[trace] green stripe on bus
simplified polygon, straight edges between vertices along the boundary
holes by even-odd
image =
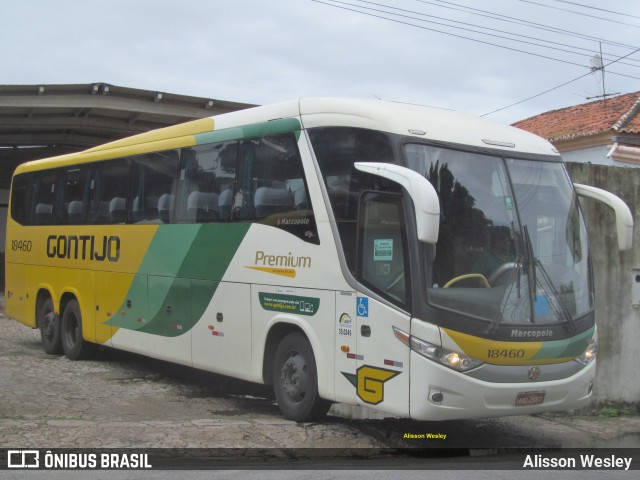
[[[284,118],[256,124],[212,131],[195,135],[197,145],[249,138],[268,135],[291,132],[295,132],[298,138],[301,127],[300,121],[295,118]]]
[[[177,276],[186,258],[191,254],[192,246],[199,234],[202,225],[196,224],[177,224],[175,225],[160,225],[146,252],[143,260],[137,273],[141,274],[167,276],[173,277]]]
[[[577,357],[581,355],[589,345],[589,341],[593,336],[595,327],[591,327],[591,328],[574,337],[562,340],[550,341],[545,341],[539,351],[532,358],[532,360],[540,359],[561,358]]]
[[[238,248],[250,227],[249,223],[232,224],[172,225],[159,227],[127,295],[120,308],[126,315],[114,317],[106,323],[117,327],[170,337],[182,335],[190,330],[203,315]],[[134,299],[128,307],[126,301]]]
[[[175,273],[178,277],[211,280],[221,280],[235,254],[251,225],[250,223],[220,223],[218,224],[202,224],[198,233],[192,241],[188,253],[184,258],[180,269]]]

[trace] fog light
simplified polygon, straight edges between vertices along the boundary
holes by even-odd
[[[441,403],[443,400],[443,394],[440,392],[436,392],[431,395],[431,401],[435,403]]]

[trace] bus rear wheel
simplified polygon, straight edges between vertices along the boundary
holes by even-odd
[[[83,339],[82,326],[82,319],[79,305],[76,299],[67,302],[62,315],[61,331],[62,345],[65,355],[71,360],[80,360],[90,357],[94,350],[95,345]]]
[[[318,420],[325,416],[332,402],[323,399],[319,396],[316,364],[312,349],[310,344],[304,335],[294,332],[285,336],[279,344],[275,354],[273,368],[273,383],[275,396],[282,414],[288,419],[300,422]]]
[[[59,317],[55,315],[53,302],[51,298],[47,298],[43,303],[38,313],[37,321],[37,325],[40,330],[42,347],[44,351],[49,354],[56,355],[62,354],[63,350],[61,338],[61,321]]]

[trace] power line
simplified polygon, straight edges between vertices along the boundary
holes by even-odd
[[[440,30],[397,19],[391,18],[366,11],[368,10],[389,15],[394,15],[406,18],[407,16],[394,13],[361,6],[337,0],[312,0],[314,2],[364,15],[418,28],[425,30],[479,43],[533,56],[583,68],[589,68],[582,64],[542,54],[516,48],[470,37]],[[614,72],[610,72],[610,74],[623,76],[640,80],[640,78]],[[408,17],[413,20],[422,21],[413,17]],[[450,28],[457,28],[448,25],[446,26]],[[576,54],[576,52],[569,52]]]
[[[565,86],[583,78],[595,72],[589,72],[587,73],[568,81],[527,98],[506,106],[481,115],[479,116],[487,116],[507,109],[520,104],[541,96],[552,91],[559,89]],[[640,48],[603,66],[602,69],[603,70],[607,67],[631,55],[640,51]]]
[[[376,9],[369,7],[358,7],[364,9],[393,15],[418,21],[427,22],[437,25],[460,30],[510,41],[522,43],[538,47],[551,49],[577,55],[587,56],[591,57],[593,54],[592,50],[586,49],[579,47],[570,46],[568,47],[589,51],[589,54],[585,54],[552,46],[549,46],[538,43],[521,40],[491,33],[482,32],[477,30],[447,24],[428,20],[421,19],[411,16]],[[493,32],[497,32],[509,35],[513,37],[521,37],[557,45],[568,45],[556,42],[552,42],[541,39],[511,33],[500,30],[457,21],[413,11],[407,10],[363,0],[359,0],[360,2],[367,3],[387,8],[406,12],[426,17],[439,19],[454,23],[485,29]],[[337,3],[345,3],[338,0],[331,0]]]
[[[589,72],[582,75],[564,83],[546,90],[530,97],[500,108],[484,114],[480,115],[482,117],[490,115],[507,109],[520,104],[524,103],[528,101],[539,97],[553,91],[561,88],[585,77],[592,74],[594,72]]]
[[[444,0],[435,0],[435,2],[423,0],[416,0],[417,2],[472,14],[482,17],[509,23],[513,23],[563,35],[600,42],[609,45],[627,48],[636,48],[636,46],[626,44],[589,35],[560,28],[542,24],[535,22],[492,12],[463,5]]]
[[[626,17],[636,18],[640,19],[640,16],[637,16],[626,13],[618,12],[602,8],[592,6],[583,4],[576,2],[565,0],[553,0],[562,3],[570,4],[575,6],[579,6],[579,7],[601,11]]]
[[[353,4],[337,0],[312,0],[313,2],[348,11],[413,27],[483,44],[559,62],[584,68],[589,68],[584,65],[573,62],[507,46],[432,28],[402,20],[381,15],[391,15],[416,21],[427,21],[406,15]],[[558,89],[594,73],[592,70],[580,76],[520,101],[485,114],[481,116],[490,115],[541,96],[545,94]],[[434,16],[423,14],[364,0],[357,0],[363,3],[368,3],[383,7],[430,17]],[[638,52],[640,48],[636,48],[628,54],[619,57],[607,64],[603,68],[618,62]],[[456,28],[481,34],[490,35],[482,32],[429,21],[450,28]],[[608,72],[612,74],[640,80],[640,78],[614,72]],[[444,20],[455,23],[465,23],[446,19]],[[416,0],[422,3],[430,3],[423,0]],[[518,40],[507,38],[507,40],[514,41]],[[494,37],[505,38],[493,34]],[[575,54],[580,54],[576,52],[568,52]]]
[[[359,2],[374,5],[423,17],[433,18],[453,23],[483,29],[489,31],[508,35],[512,37],[518,37],[537,41],[532,42],[479,31],[462,27],[421,19],[414,17],[391,12],[383,11],[367,7],[358,7],[366,9],[421,21],[474,33],[481,35],[486,35],[505,40],[527,44],[542,48],[551,49],[575,55],[580,55],[591,58],[593,55],[593,49],[586,48],[568,44],[510,32],[474,24],[409,10],[365,0],[358,0]],[[559,48],[556,46],[563,46],[589,53],[581,53],[563,48]],[[624,63],[626,65],[634,67],[640,67],[638,64]],[[336,0],[330,0],[339,3],[346,3]],[[541,44],[536,42],[543,42],[550,45]]]
[[[518,0],[524,3],[527,3],[540,6],[547,8],[563,11],[583,16],[600,20],[632,27],[640,29],[640,26],[616,20],[610,19],[572,10],[553,6],[545,4],[530,0]]]
[[[311,0],[314,2],[341,9],[377,18],[434,32],[453,37],[471,41],[478,43],[492,46],[515,52],[522,53],[575,66],[584,67],[584,65],[566,60],[559,59],[554,57],[515,48],[465,36],[423,26],[397,19],[390,18],[383,16],[349,7],[365,8],[367,7],[359,7],[355,5],[344,2],[340,2],[336,0],[329,0],[325,1],[319,0]]]

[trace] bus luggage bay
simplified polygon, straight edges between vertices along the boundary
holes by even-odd
[[[631,248],[632,215],[620,199],[602,189],[572,184],[560,157],[548,142],[526,132],[454,112],[376,101],[337,99],[304,99],[212,117],[127,138],[74,154],[19,165],[12,182],[6,256],[6,313],[40,332],[45,352],[86,359],[99,344],[273,386],[280,409],[287,418],[302,421],[322,418],[332,402],[363,405],[396,415],[432,420],[522,414],[575,408],[587,404],[593,388],[597,342],[593,278],[586,230],[577,195],[607,203],[615,211],[620,249]]]

